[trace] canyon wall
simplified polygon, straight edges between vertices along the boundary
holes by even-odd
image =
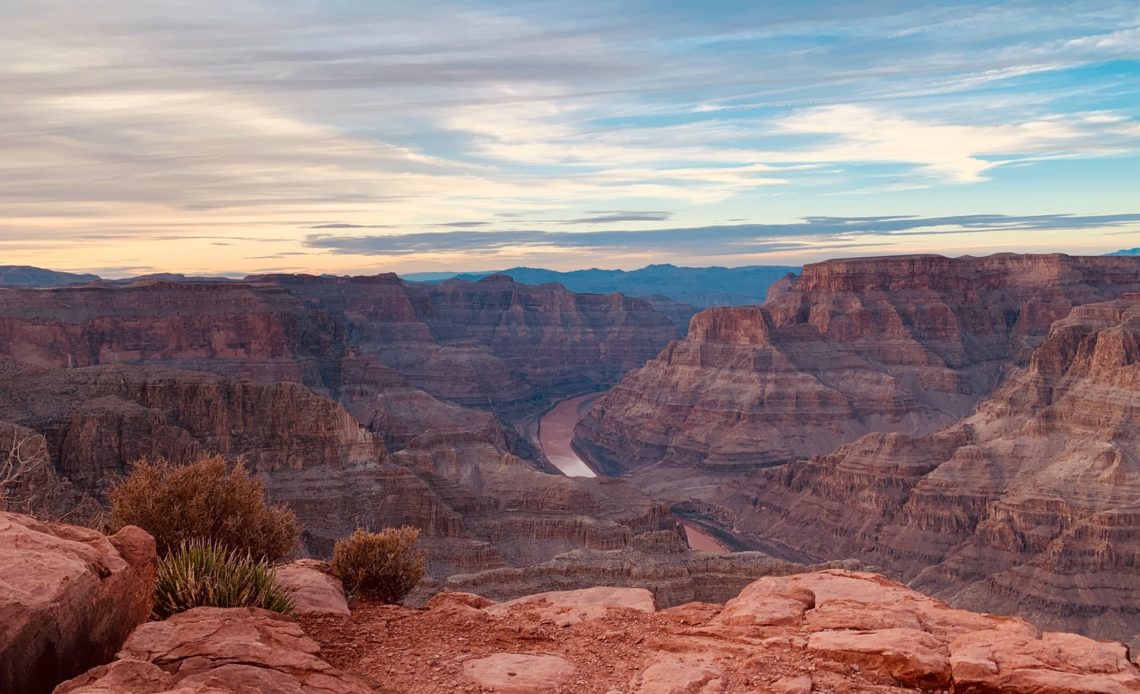
[[[1127,640],[1140,632],[1140,502],[1140,294],[1130,294],[1119,300],[1080,306],[1054,326],[1025,369],[1009,379],[966,420],[930,435],[874,434],[824,456],[757,473],[724,504],[739,511],[731,522],[740,533],[756,533],[819,557],[855,557],[884,566],[923,591],[970,609],[1017,613],[1049,628],[1062,628]]]
[[[1140,290],[1140,262],[1129,258],[997,255],[983,258],[923,256],[838,260],[806,266],[798,278],[774,286],[765,306],[706,309],[693,318],[687,339],[672,342],[646,366],[630,373],[594,405],[577,429],[574,446],[599,468],[614,474],[656,462],[740,470],[827,453],[870,432],[930,433],[959,419],[1017,367],[1024,365],[1054,321],[1067,316],[1072,307]]]
[[[323,556],[359,523],[369,527],[410,524],[422,529],[436,575],[545,560],[574,548],[615,549],[629,544],[634,533],[658,528],[668,510],[626,486],[593,484],[561,477],[504,419],[539,410],[563,395],[605,387],[631,366],[644,361],[676,334],[673,324],[648,303],[615,295],[578,296],[557,286],[525,287],[503,277],[429,287],[405,284],[394,276],[339,278],[287,275],[232,281],[183,282],[160,280],[47,289],[0,289],[0,419],[46,437],[56,474],[40,500],[59,513],[95,513],[109,483],[141,456],[188,460],[202,450],[246,457],[274,500],[289,502],[305,525],[305,551]]]

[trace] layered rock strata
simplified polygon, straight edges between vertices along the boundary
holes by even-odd
[[[657,462],[740,470],[825,454],[870,432],[930,433],[961,418],[1015,368],[1024,365],[1051,325],[1077,306],[1140,291],[1140,262],[1133,258],[997,255],[983,258],[913,256],[830,261],[807,266],[795,280],[774,286],[765,306],[707,309],[693,318],[687,339],[673,342],[643,368],[633,371],[597,402],[579,425],[574,444],[596,469],[615,474]]]
[[[1027,365],[959,424],[927,436],[873,434],[831,454],[756,475],[726,505],[742,510],[731,522],[740,530],[774,538],[815,556],[859,557],[892,569],[920,589],[966,607],[1019,614],[1047,628],[1074,630],[1126,640],[1139,632],[1140,597],[1134,589],[1140,579],[1140,415],[1140,293],[1114,301],[1081,306],[1055,325]]]

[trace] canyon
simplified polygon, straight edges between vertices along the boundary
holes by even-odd
[[[0,433],[43,443],[52,463],[22,489],[24,503],[46,517],[93,521],[103,512],[107,485],[143,457],[186,461],[205,451],[245,458],[273,500],[290,504],[304,525],[301,554],[320,558],[355,527],[416,526],[429,556],[428,575],[411,604],[424,604],[439,590],[462,590],[506,600],[537,592],[615,585],[649,589],[667,606],[694,599],[722,603],[757,577],[826,569],[877,570],[958,608],[1018,615],[1043,628],[1127,641],[1138,636],[1140,561],[1140,376],[1140,260],[1135,257],[997,256],[982,258],[915,256],[823,262],[774,283],[764,304],[705,309],[690,320],[669,304],[615,294],[575,294],[556,284],[523,285],[503,275],[422,285],[394,277],[260,276],[237,280],[151,278],[134,282],[0,288]]]
[[[1004,256],[977,258],[916,257],[833,261],[805,267],[802,275],[774,289],[764,306],[706,310],[693,319],[689,334],[598,399],[577,428],[574,446],[594,469],[624,478],[642,491],[750,548],[802,562],[858,558],[956,606],[1024,616],[1042,625],[1123,640],[1136,638],[1140,599],[1134,589],[1140,576],[1136,538],[1140,388],[1140,265],[1134,259]]]
[[[142,456],[184,461],[205,450],[243,457],[263,478],[271,498],[291,504],[305,526],[305,551],[321,556],[359,523],[367,527],[411,524],[423,530],[434,576],[546,560],[574,548],[611,549],[629,545],[634,535],[667,525],[668,510],[625,484],[564,478],[513,425],[567,396],[604,388],[676,336],[676,326],[647,302],[618,295],[575,295],[557,286],[527,287],[501,277],[423,287],[387,275],[361,278],[278,276],[232,281],[147,280],[124,285],[100,283],[44,289],[0,288],[0,421],[44,438],[53,463],[50,478],[39,482],[32,500],[50,516],[96,517],[108,484]]]

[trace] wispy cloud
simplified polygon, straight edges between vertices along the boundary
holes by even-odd
[[[705,229],[724,219],[788,220],[813,215],[916,208],[931,217],[949,210],[1036,210],[1046,200],[1056,209],[1119,212],[1136,188],[1140,156],[1140,106],[1134,84],[1140,73],[1137,15],[1130,3],[994,3],[966,0],[927,6],[889,2],[727,3],[528,3],[500,0],[455,4],[252,2],[137,0],[24,0],[7,9],[0,31],[0,149],[0,245],[27,260],[113,264],[128,248],[155,265],[190,261],[207,270],[242,247],[252,260],[271,242],[314,263],[343,263],[338,232],[392,229],[432,237],[429,247],[453,238],[456,249],[493,247],[501,219],[525,220],[546,243],[575,226],[627,225],[631,234],[667,222],[677,228]],[[432,228],[493,234],[481,243]],[[228,249],[210,245],[221,237],[247,237]],[[332,246],[313,245],[316,231]],[[389,237],[349,233],[344,239]],[[1065,185],[1071,173],[1085,185]]]
[[[900,216],[836,217],[808,217],[791,224],[745,224],[632,231],[627,230],[576,232],[528,230],[430,232],[363,236],[310,235],[305,246],[341,254],[394,256],[457,252],[476,254],[497,252],[507,248],[537,247],[570,250],[605,250],[675,252],[713,256],[780,251],[826,244],[838,249],[834,242],[869,237],[927,236],[970,233],[1074,231],[1128,226],[1140,233],[1140,213],[1110,215],[1079,215],[1059,214],[1016,216],[993,214],[934,217]]]

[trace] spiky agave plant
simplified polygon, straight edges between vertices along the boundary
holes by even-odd
[[[164,619],[178,613],[197,607],[257,607],[285,614],[293,614],[293,604],[287,593],[277,584],[275,572],[267,561],[253,559],[248,552],[229,548],[210,540],[192,539],[181,543],[178,548],[159,561],[152,619]]]

